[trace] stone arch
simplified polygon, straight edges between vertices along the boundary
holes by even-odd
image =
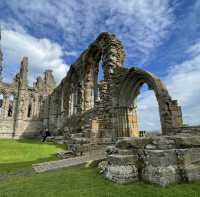
[[[179,128],[182,124],[182,118],[181,109],[178,105],[177,101],[176,100],[172,100],[171,96],[170,96],[166,87],[162,81],[157,77],[151,73],[143,70],[139,68],[135,68],[130,69],[128,73],[124,76],[123,82],[121,84],[117,101],[117,107],[126,109],[130,107],[133,107],[133,103],[139,93],[139,90],[141,86],[145,83],[148,85],[149,89],[153,90],[157,99],[159,108],[160,118],[161,124],[162,134],[166,135],[173,131],[174,128]]]
[[[78,63],[82,62],[81,63],[83,75],[84,86],[86,107],[85,108],[86,110],[94,107],[97,100],[99,100],[99,92],[98,75],[100,67],[100,63],[102,63],[103,76],[104,76],[103,80],[106,86],[110,85],[109,81],[110,81],[116,67],[122,67],[123,65],[125,55],[123,47],[121,42],[116,38],[114,34],[109,33],[105,32],[107,33],[101,33],[97,38],[88,48],[81,56],[81,60],[78,60]],[[89,104],[94,103],[91,105]]]
[[[124,62],[125,54],[122,43],[114,36],[116,35],[106,32],[102,32],[97,38],[89,47],[86,51],[85,57],[86,61],[90,61],[88,62],[95,67],[96,66],[95,70],[97,73],[99,68],[98,67],[101,60],[102,62],[102,66],[104,78],[106,80],[110,79],[110,78],[113,73],[113,69],[117,67],[122,67]]]

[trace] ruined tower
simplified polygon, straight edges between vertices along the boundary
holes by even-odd
[[[25,89],[27,87],[28,83],[27,79],[28,69],[28,59],[27,57],[23,57],[22,62],[21,60],[21,64],[19,76],[19,88],[21,89]]]
[[[17,101],[15,117],[15,121],[14,128],[13,137],[15,137],[15,135],[19,133],[23,130],[24,124],[23,120],[26,116],[27,107],[28,105],[27,100],[27,93],[28,83],[27,79],[28,69],[28,58],[24,56],[21,62],[20,71],[18,75],[18,90]]]
[[[56,83],[52,73],[52,70],[46,70],[44,73],[44,82],[45,88],[45,92],[48,96],[51,92],[52,94],[52,92],[56,86]]]

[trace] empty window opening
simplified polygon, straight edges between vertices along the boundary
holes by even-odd
[[[0,94],[0,116],[2,114],[3,108],[3,94]]]
[[[27,118],[28,116],[30,119],[32,112],[32,105],[30,103],[28,106]]]
[[[103,68],[102,61],[100,61],[98,71],[98,82],[102,81],[104,79],[103,72]]]
[[[137,96],[135,104],[136,106],[137,121],[138,125],[139,135],[142,137],[148,135],[153,135],[160,134],[161,132],[161,126],[160,119],[159,108],[157,100],[155,95],[153,91],[149,90],[148,86],[147,84],[143,84],[140,88],[140,94]]]
[[[13,113],[13,107],[14,97],[12,94],[9,98],[8,112],[8,117],[12,117]]]

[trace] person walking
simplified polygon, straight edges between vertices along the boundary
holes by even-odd
[[[51,136],[51,134],[48,129],[47,127],[44,132],[44,134],[42,142],[45,142],[47,137]]]

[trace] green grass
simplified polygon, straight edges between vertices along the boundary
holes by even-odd
[[[32,163],[37,163],[45,161],[54,160],[56,159],[55,153],[61,151],[64,147],[61,145],[57,145],[50,143],[41,143],[41,141],[37,140],[12,140],[2,139],[4,140],[0,140],[0,173],[4,172],[9,173],[7,172],[11,172],[24,168],[30,168]]]
[[[55,197],[105,197],[143,197],[200,197],[200,182],[196,182],[191,184],[187,184],[173,185],[167,188],[161,188],[157,186],[141,183],[134,183],[126,185],[118,185],[104,179],[98,172],[97,168],[85,168],[80,166],[77,167],[59,170],[46,173],[36,174],[29,177],[16,177],[13,179],[8,180],[4,182],[0,182],[0,196],[5,197],[7,196],[12,197],[12,196],[17,197]]]
[[[96,168],[85,168],[84,166],[80,166],[37,174],[31,171],[31,164],[34,163],[55,159],[54,153],[62,150],[62,146],[59,146],[51,144],[43,144],[36,140],[0,140],[0,197],[67,197],[200,197],[200,182],[196,182],[188,184],[182,184],[172,185],[166,188],[162,188],[158,186],[143,183],[139,182],[126,185],[118,185],[106,180],[101,176]],[[4,179],[1,179],[1,173],[14,172],[21,170],[21,169],[30,171],[30,174],[24,173],[26,174],[17,173],[14,175],[9,176]]]

